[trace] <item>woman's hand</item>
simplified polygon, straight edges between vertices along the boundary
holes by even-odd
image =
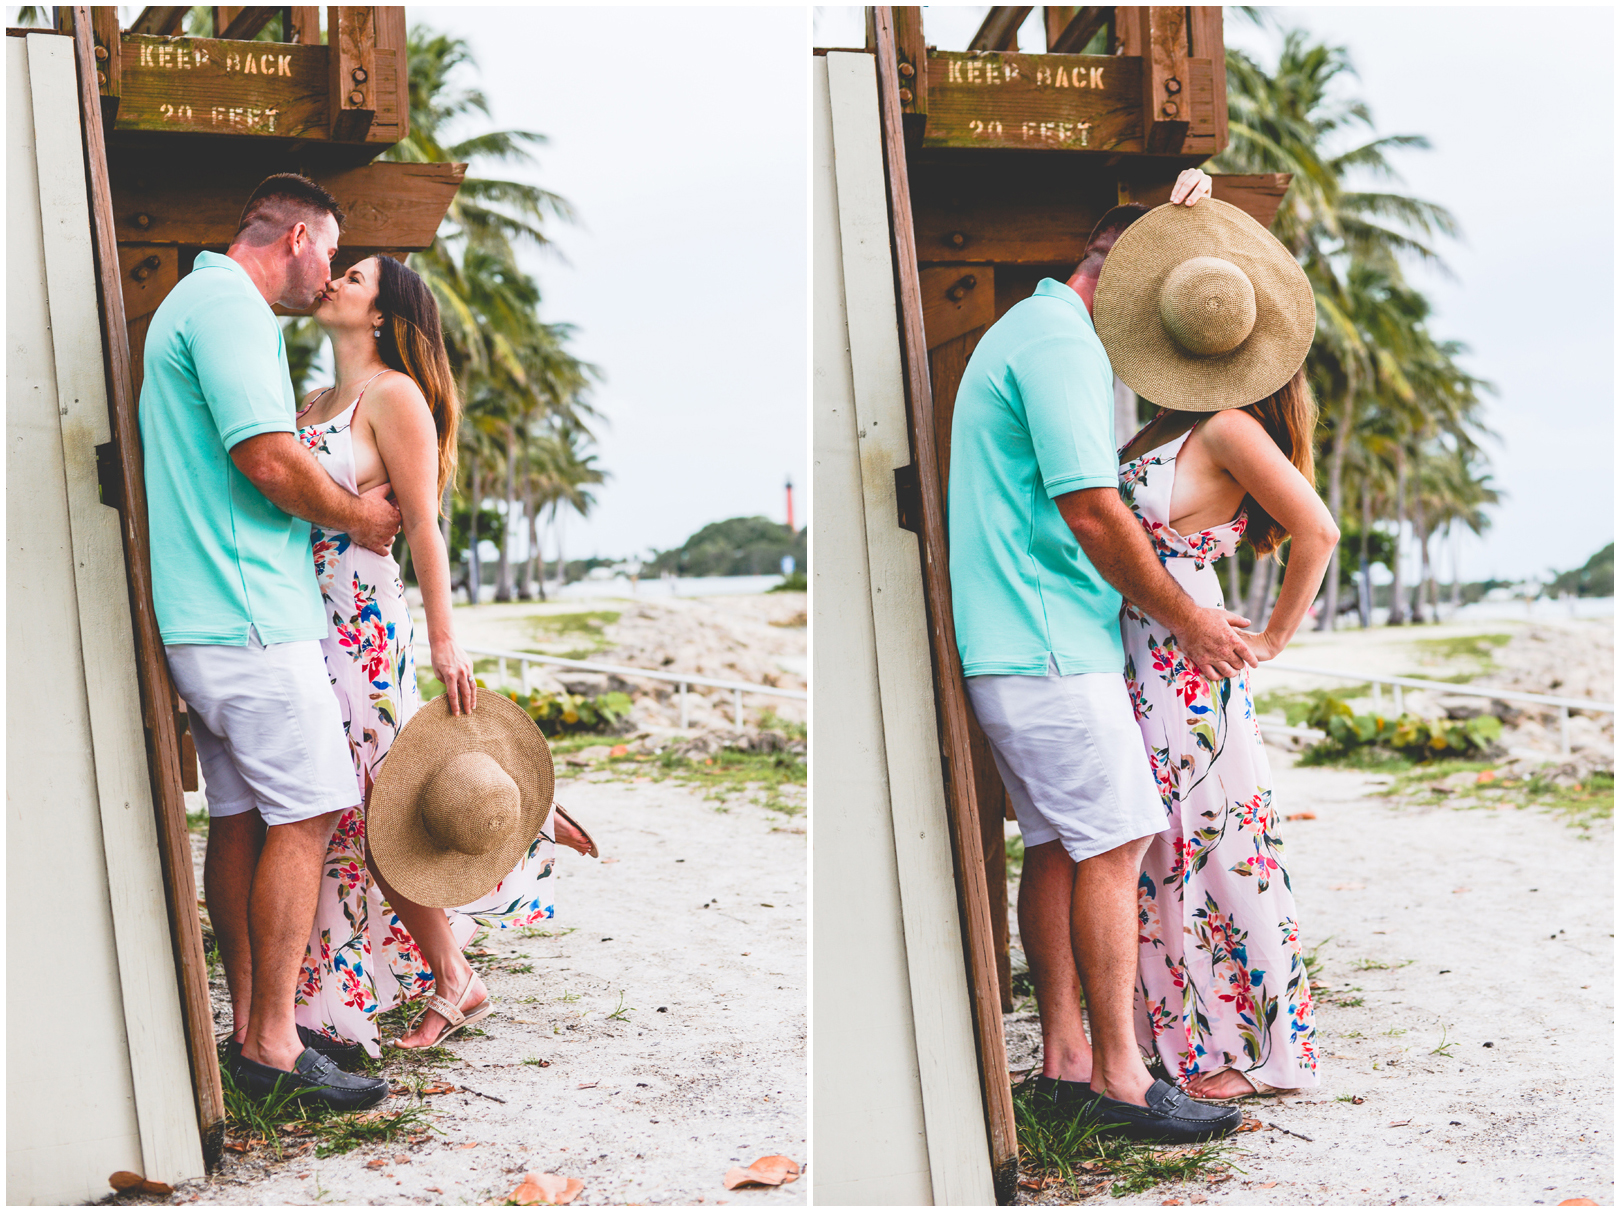
[[[1269,661],[1280,655],[1286,646],[1286,642],[1263,631],[1261,632],[1240,632],[1248,641],[1249,647],[1257,661]]]
[[[472,663],[454,638],[430,644],[434,676],[445,686],[445,695],[451,715],[470,713],[476,708],[476,685]]]

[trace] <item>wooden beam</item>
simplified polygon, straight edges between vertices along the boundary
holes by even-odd
[[[287,11],[289,15],[287,37],[288,42],[303,45],[321,45],[319,7],[290,7]]]
[[[974,329],[989,326],[995,319],[994,267],[945,265],[921,270],[919,284],[926,344],[930,351]]]
[[[1212,114],[1209,155],[1219,154],[1228,145],[1229,137],[1226,85],[1223,10],[1220,6],[1195,6],[1190,9],[1191,17],[1190,53],[1193,61],[1209,62],[1210,107]],[[1195,140],[1202,136],[1196,117],[1191,133]]]
[[[179,34],[190,11],[190,6],[165,7],[148,7],[143,10],[129,28],[127,32],[167,37]]]
[[[1089,233],[1102,214],[1119,202],[1118,171],[1098,173],[1089,160],[1065,173],[1041,172],[1026,165],[1008,165],[1001,174],[976,173],[965,186],[958,171],[937,164],[919,168],[913,193],[916,248],[922,264],[954,264],[959,274],[970,272],[970,265],[1074,266],[1082,256]],[[1273,220],[1290,180],[1286,174],[1214,175],[1213,196],[1238,207],[1266,226]],[[1154,205],[1167,201],[1178,167],[1171,162],[1155,177],[1126,179],[1126,199]]]
[[[112,6],[94,6],[89,8],[94,47],[95,77],[102,100],[102,116],[104,126],[116,119],[122,85],[122,46],[117,7]]]
[[[253,40],[272,21],[282,14],[283,10],[275,7],[254,6],[231,9],[219,8],[215,10],[217,22],[226,12],[233,14],[228,22],[216,36],[229,40]]]
[[[169,163],[160,171],[120,172],[114,185],[114,201],[119,240],[138,243],[203,246],[226,246],[235,235],[245,200],[274,166],[220,168],[203,163],[185,167]],[[465,164],[376,162],[356,168],[312,175],[335,196],[348,214],[341,246],[418,252],[429,245],[466,172]]]
[[[367,137],[368,141],[394,143],[409,135],[408,39],[405,7],[396,5],[375,7],[375,35],[378,79],[376,116]]]
[[[1129,10],[1136,26],[1136,42],[1141,56],[1140,77],[1143,151],[1155,154],[1180,154],[1190,128],[1188,97],[1184,95],[1189,77],[1186,61],[1188,57],[1187,11],[1185,7],[1157,6],[1136,6]]]
[[[969,51],[1001,51],[1017,49],[1017,32],[1034,6],[1017,7],[997,6],[991,8],[969,45]]]
[[[376,98],[378,89],[374,11],[371,7],[333,7],[328,7],[329,105],[331,139],[339,141],[364,141],[376,115]]]
[[[1010,1202],[1016,1188],[1018,1148],[1003,1036],[993,937],[974,792],[965,695],[954,637],[942,488],[940,483],[917,257],[914,242],[892,16],[888,7],[872,7],[884,150],[889,185],[892,229],[913,452],[921,491],[923,574],[952,833],[964,933],[964,946],[976,1032],[992,1171],[998,1202]]]
[[[1047,49],[1048,53],[1083,53],[1098,31],[1108,23],[1114,11],[1111,6],[1089,6],[1062,10],[1073,15],[1054,38],[1049,30]]]
[[[914,143],[925,132],[928,109],[927,57],[922,7],[893,7],[893,15],[900,87],[899,95],[908,139]]]
[[[92,231],[102,318],[112,442],[119,474],[120,518],[154,803],[165,892],[180,985],[179,989],[204,1158],[211,1165],[219,1156],[223,1141],[224,1101],[215,1048],[207,966],[197,908],[197,895],[183,792],[180,785],[179,748],[170,705],[172,688],[153,606],[144,478],[135,399],[131,387],[120,267],[99,98],[93,84],[93,53],[89,37],[76,39],[79,58],[81,99],[92,218]],[[89,19],[88,6],[78,6],[79,21]]]
[[[923,146],[930,148],[956,147],[1012,148],[1049,151],[1076,150],[1137,152],[1142,150],[1140,60],[1128,57],[999,53],[968,54],[945,52],[929,55],[929,124]]]

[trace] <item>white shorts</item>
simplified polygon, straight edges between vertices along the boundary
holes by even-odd
[[[977,719],[990,742],[996,763],[1013,805],[1026,848],[1059,839],[1076,862],[1102,854],[1121,845],[1163,831],[1168,819],[1152,777],[1145,747],[1121,673],[1087,673],[1064,676],[1051,672],[1046,675],[988,675],[969,677],[965,681]]]
[[[164,647],[175,687],[188,708],[189,723],[205,783],[210,817],[233,816],[256,808],[268,826],[286,824],[357,806],[356,775],[338,702],[327,673],[319,640],[263,645],[251,630],[248,645],[177,645]]]

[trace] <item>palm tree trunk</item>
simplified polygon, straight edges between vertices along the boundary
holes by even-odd
[[[1423,607],[1424,586],[1428,573],[1428,537],[1426,527],[1426,514],[1420,473],[1412,495],[1413,533],[1418,542],[1419,566],[1413,604],[1412,618],[1414,623],[1425,622]],[[1437,621],[1431,616],[1427,621]]]
[[[479,458],[474,454],[471,460],[470,477],[471,498],[470,505],[468,574],[467,579],[470,605],[478,605],[481,599],[481,563],[479,555],[479,516],[483,486]]]
[[[509,421],[507,426],[508,436],[506,465],[505,508],[503,519],[495,600],[499,602],[509,602],[513,600],[513,584],[511,564],[511,550],[516,494],[516,464],[518,456],[516,429]]]
[[[544,567],[538,552],[537,520],[535,509],[535,495],[531,487],[523,496],[523,515],[526,533],[526,546],[527,556],[519,587],[521,600],[534,600],[536,593],[541,601],[545,599],[543,580]],[[536,583],[536,570],[538,562],[540,578]],[[537,590],[531,591],[531,585],[538,584]]]
[[[1460,556],[1461,533],[1453,533],[1452,523],[1448,522],[1447,529],[1448,546],[1450,546],[1453,564],[1453,578],[1450,594],[1450,602],[1454,615],[1461,607]]]
[[[1251,622],[1251,626],[1258,631],[1263,627],[1262,613],[1265,607],[1276,565],[1272,557],[1257,557],[1255,568],[1250,577],[1249,590],[1243,613]]]
[[[1397,444],[1395,451],[1396,470],[1397,474],[1395,494],[1396,526],[1392,564],[1392,575],[1390,608],[1387,625],[1400,625],[1406,622],[1406,606],[1402,573],[1402,555],[1404,531],[1406,516],[1406,464],[1404,447]]]
[[[1346,388],[1334,437],[1334,447],[1329,467],[1328,497],[1327,504],[1335,525],[1339,522],[1342,510],[1343,473],[1354,420],[1357,377],[1353,367],[1347,371]],[[1326,599],[1323,614],[1317,625],[1317,630],[1331,630],[1335,628],[1338,603],[1340,555],[1339,546],[1334,546],[1326,576]]]
[[[1228,584],[1227,601],[1230,609],[1236,610],[1242,601],[1240,555],[1235,546],[1233,552],[1228,561]]]
[[[1364,480],[1361,490],[1361,527],[1359,565],[1358,608],[1362,630],[1370,626],[1373,601],[1370,568],[1371,494],[1370,487]]]

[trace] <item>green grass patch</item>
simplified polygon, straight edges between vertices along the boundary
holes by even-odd
[[[1256,713],[1262,715],[1282,714],[1290,726],[1299,726],[1328,699],[1355,700],[1372,694],[1372,682],[1349,686],[1338,686],[1331,690],[1319,689],[1306,691],[1272,690],[1264,692],[1254,700]]]
[[[1067,1184],[1100,1179],[1109,1183],[1114,1199],[1141,1193],[1161,1184],[1212,1178],[1235,1168],[1231,1160],[1238,1148],[1228,1140],[1192,1146],[1155,1146],[1124,1140],[1102,1125],[1076,1118],[1072,1110],[1058,1107],[1051,1099],[1036,1092],[1033,1073],[1014,1087],[1013,1097],[1022,1170]]]
[[[1468,677],[1475,677],[1494,671],[1497,667],[1494,657],[1496,650],[1508,644],[1512,638],[1511,634],[1491,633],[1437,638],[1427,638],[1414,641],[1413,646],[1429,664],[1469,661],[1476,667]],[[1425,677],[1429,675],[1419,673],[1410,676]]]
[[[549,655],[567,655],[572,659],[585,659],[606,647],[605,628],[619,620],[621,612],[608,610],[597,610],[562,613],[548,613],[529,616],[525,621],[531,638],[540,643],[555,643],[574,640],[582,655],[553,653]],[[585,641],[582,648],[577,644],[581,640]]]
[[[1372,971],[1395,970],[1409,966],[1416,961],[1408,960],[1393,962],[1382,961],[1370,958],[1362,958],[1352,963],[1352,968],[1357,971]]]
[[[711,757],[686,756],[667,751],[655,756],[628,754],[604,760],[603,765],[614,774],[629,777],[645,776],[660,782],[669,779],[702,788],[707,799],[723,802],[728,795],[758,791],[763,806],[787,815],[796,815],[804,810],[803,804],[789,799],[782,794],[782,788],[806,786],[808,776],[806,756],[789,752],[761,753],[725,748]]]
[[[774,708],[766,708],[758,718],[758,728],[763,731],[778,731],[792,740],[808,741],[808,728],[805,722],[785,719],[777,714]]]
[[[1396,776],[1383,794],[1405,803],[1428,806],[1452,802],[1463,808],[1535,808],[1561,815],[1569,825],[1585,831],[1600,821],[1612,820],[1614,809],[1614,779],[1611,773],[1595,772],[1586,780],[1568,787],[1536,772],[1522,778],[1491,778],[1482,783],[1476,780],[1480,773],[1496,770],[1496,762],[1456,760],[1436,762],[1408,768]],[[1477,777],[1454,786],[1447,782],[1449,776],[1466,773]]]
[[[529,927],[519,927],[515,932],[518,937],[526,939],[546,939],[563,937],[576,931],[578,927],[549,928]]]
[[[196,812],[187,812],[186,817],[187,831],[207,838],[209,831],[210,816],[206,808]]]
[[[365,1146],[387,1143],[403,1135],[436,1130],[426,1118],[420,1105],[390,1113],[379,1110],[324,1118],[314,1124],[314,1133],[319,1141],[315,1151],[318,1158],[325,1158],[343,1154]]]
[[[1025,851],[1023,840],[1021,834],[1008,838],[1005,843],[1007,877],[1009,884],[1020,880]]]

